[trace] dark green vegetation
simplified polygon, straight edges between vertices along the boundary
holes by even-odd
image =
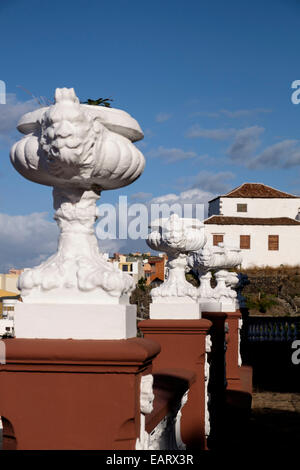
[[[100,98],[95,100],[91,99],[87,99],[87,101],[83,102],[81,102],[81,104],[85,104],[97,106],[111,107],[110,102],[114,101],[113,100],[109,98]]]
[[[247,275],[250,282],[243,290],[243,294],[246,298],[248,307],[251,315],[265,314],[277,316],[288,315],[286,316],[296,315],[300,315],[300,267],[281,266],[277,268],[254,268],[241,271]]]

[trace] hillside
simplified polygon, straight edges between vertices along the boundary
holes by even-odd
[[[248,275],[249,282],[248,286],[244,286],[243,293],[247,300],[247,305],[251,315],[261,315],[265,314],[279,316],[285,315],[289,316],[294,315],[300,315],[300,266],[292,267],[282,266],[278,268],[269,268],[271,267],[262,268],[243,269],[241,272]]]

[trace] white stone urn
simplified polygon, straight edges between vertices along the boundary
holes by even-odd
[[[145,162],[142,154],[132,143],[143,138],[143,134],[137,122],[127,113],[121,110],[81,104],[73,89],[56,89],[54,105],[38,109],[23,116],[18,125],[18,130],[26,136],[12,146],[10,157],[15,169],[26,178],[34,182],[53,187],[53,196],[55,213],[54,218],[59,226],[60,232],[57,252],[43,263],[32,269],[25,269],[19,279],[19,287],[24,305],[29,304],[34,312],[33,304],[43,305],[62,304],[66,305],[64,312],[68,311],[68,305],[72,305],[74,321],[75,311],[82,305],[128,304],[130,291],[135,287],[131,276],[121,271],[105,259],[99,250],[94,228],[98,212],[96,203],[100,197],[101,191],[118,188],[128,185],[138,178],[143,171]],[[81,306],[82,317],[84,311]]]
[[[199,300],[203,310],[213,311],[235,311],[238,307],[238,303],[236,299],[237,293],[233,289],[238,282],[238,276],[236,273],[228,272],[227,269],[234,268],[242,263],[242,257],[240,248],[227,246],[220,242],[217,246],[206,246],[197,253],[192,253],[192,261],[190,261],[198,271],[200,283],[199,292]],[[215,270],[215,277],[217,284],[214,290],[211,286],[211,270]]]
[[[214,267],[219,268],[215,274],[215,278],[217,282],[214,292],[213,297],[220,302],[228,303],[232,302],[238,309],[238,302],[236,301],[237,293],[233,288],[238,284],[238,276],[236,273],[228,272],[228,269],[235,268],[242,264],[242,256],[240,248],[225,245],[224,243],[220,243],[218,247],[215,251],[215,258],[213,259]]]
[[[204,224],[197,219],[181,218],[176,214],[172,214],[169,218],[162,218],[155,221],[151,222],[151,232],[148,237],[147,242],[149,248],[167,253],[168,257],[167,267],[168,269],[168,277],[161,286],[151,290],[152,302],[150,306],[150,318],[188,318],[191,314],[191,318],[199,318],[200,312],[198,302],[198,289],[188,282],[185,277],[188,254],[191,251],[199,250],[205,242]]]
[[[212,275],[210,269],[211,251],[205,243],[205,246],[201,249],[199,251],[190,253],[188,260],[188,264],[198,276],[200,284],[198,289],[199,301],[202,302],[211,300],[213,295],[213,288],[211,287],[211,283]]]

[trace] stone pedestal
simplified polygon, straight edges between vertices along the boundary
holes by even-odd
[[[212,299],[208,300],[201,300],[201,298],[200,297],[199,303],[201,307],[202,312],[224,312],[222,313],[231,312],[235,312],[237,308],[238,303],[234,300],[231,302],[223,302],[216,300]]]
[[[191,371],[195,373],[195,381],[191,386],[188,392],[188,401],[182,409],[181,428],[181,438],[187,449],[201,450],[206,448],[206,438],[205,423],[208,418],[206,415],[206,387],[205,383],[206,367],[206,338],[212,324],[210,321],[204,319],[194,320],[150,320],[141,321],[138,325],[144,335],[144,338],[157,341],[161,346],[161,352],[155,359],[153,363],[153,372],[157,374],[160,370],[167,369],[183,369]]]
[[[77,304],[28,304],[19,302],[15,307],[14,324],[16,338],[67,339],[89,339],[93,340],[104,339],[123,339],[136,337],[136,305],[103,305],[89,304],[85,305]]]
[[[150,319],[178,319],[182,320],[199,319],[201,318],[201,309],[200,304],[195,302],[185,303],[181,303],[154,303],[150,304]]]
[[[142,375],[151,374],[151,362],[160,349],[158,344],[147,339],[135,338],[124,340],[90,341],[86,340],[16,339],[6,340],[6,364],[0,365],[0,415],[3,419],[4,449],[39,450],[87,449],[94,450],[134,450],[140,431],[140,384]]]

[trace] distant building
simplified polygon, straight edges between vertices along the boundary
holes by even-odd
[[[20,292],[17,287],[17,282],[19,276],[23,270],[14,269],[10,269],[9,273],[1,273],[0,276],[0,317],[2,317],[3,311],[3,303],[9,304],[8,300],[14,301],[20,298]]]
[[[204,222],[208,239],[208,244],[215,245],[222,242],[228,245],[237,246],[241,248],[243,255],[243,267],[262,266],[300,265],[300,197],[286,193],[260,183],[245,183],[224,195],[215,198],[209,202],[208,218]]]
[[[141,256],[136,256],[117,253],[114,253],[114,257],[109,260],[119,267],[120,270],[129,274],[133,277],[135,284],[144,276],[143,263]]]
[[[9,291],[15,294],[20,294],[20,292],[17,287],[17,285],[19,274],[24,270],[17,270],[11,269],[9,273],[3,273],[5,274],[0,273],[0,289],[4,290]]]
[[[13,306],[18,299],[20,299],[20,295],[16,294],[16,293],[0,289],[0,318],[2,318],[4,310],[13,310]]]
[[[165,266],[167,258],[166,254],[160,254],[157,256],[152,256],[150,252],[144,253],[137,252],[128,254],[114,253],[113,257],[108,260],[119,267],[119,269],[132,275],[136,284],[143,276],[146,280],[147,286],[155,280],[155,285],[158,285],[165,280]]]
[[[165,268],[167,257],[167,256],[163,254],[164,255],[158,256],[150,256],[146,259],[144,261],[144,276],[146,279],[146,283],[147,285],[152,284],[155,280],[155,284],[158,285],[159,281],[164,281],[165,279]]]

